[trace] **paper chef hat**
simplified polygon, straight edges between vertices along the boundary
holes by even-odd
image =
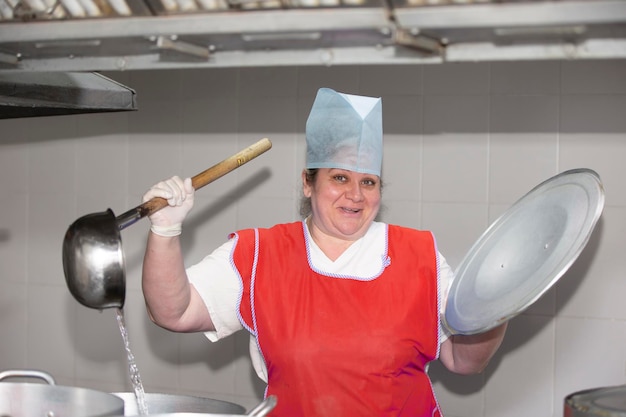
[[[306,125],[306,139],[307,145],[306,168],[338,168],[380,176],[382,163],[382,144],[383,140],[382,125],[382,103],[380,98],[351,95],[340,93],[328,88],[321,88],[318,92],[309,115]]]

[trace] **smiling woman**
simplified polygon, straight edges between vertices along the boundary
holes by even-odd
[[[312,213],[308,221],[309,231],[314,241],[329,258],[334,261],[355,241],[363,237],[379,212],[381,196],[378,176],[339,169],[320,168],[315,183],[306,182],[306,174],[303,173],[304,184],[303,189],[304,196],[311,199]]]
[[[189,180],[176,177],[156,184],[143,198],[163,197],[171,204],[150,218],[152,225],[144,258],[143,289],[150,316],[160,326],[180,332],[201,331],[213,342],[242,329],[250,333],[252,362],[259,377],[267,383],[266,396],[277,396],[277,405],[271,415],[281,417],[357,415],[363,417],[442,416],[426,371],[428,363],[439,358],[450,371],[466,374],[482,371],[504,337],[504,325],[485,334],[449,337],[442,323],[442,305],[453,272],[437,249],[433,233],[375,221],[381,205],[382,129],[382,104],[379,98],[350,95],[323,88],[319,90],[306,124],[307,162],[302,174],[303,221],[235,231],[229,240],[196,265],[185,268],[180,239],[181,225],[194,203],[194,190]]]

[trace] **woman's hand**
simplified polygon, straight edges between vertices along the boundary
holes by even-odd
[[[505,323],[483,333],[472,335],[451,335],[442,345],[440,355],[441,361],[447,369],[453,372],[466,375],[479,373],[484,370],[495,353],[500,346],[504,337],[507,326],[507,321]]]
[[[146,202],[156,197],[160,197],[167,200],[168,206],[150,215],[151,227],[152,232],[159,235],[168,237],[180,235],[182,231],[182,223],[193,206],[195,190],[192,184],[191,178],[187,178],[183,181],[180,177],[176,176],[171,178],[157,183],[144,194],[142,201]]]

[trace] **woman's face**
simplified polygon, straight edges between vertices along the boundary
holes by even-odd
[[[364,174],[342,169],[332,168],[319,168],[314,184],[307,182],[303,171],[303,192],[306,197],[311,197],[312,218],[314,227],[326,235],[344,240],[357,240],[365,234],[378,213],[380,207],[381,195],[380,180],[378,176],[370,174]]]

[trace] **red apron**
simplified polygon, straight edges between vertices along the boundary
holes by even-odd
[[[351,277],[329,276],[310,267],[302,222],[274,226],[269,229],[251,229],[238,232],[232,258],[244,285],[239,314],[243,325],[256,337],[268,371],[268,385],[266,395],[277,395],[278,403],[271,415],[277,417],[409,416],[414,417],[441,416],[424,366],[439,355],[438,332],[439,328],[436,251],[431,233],[388,225],[388,251],[384,271],[379,275],[368,280]]]

